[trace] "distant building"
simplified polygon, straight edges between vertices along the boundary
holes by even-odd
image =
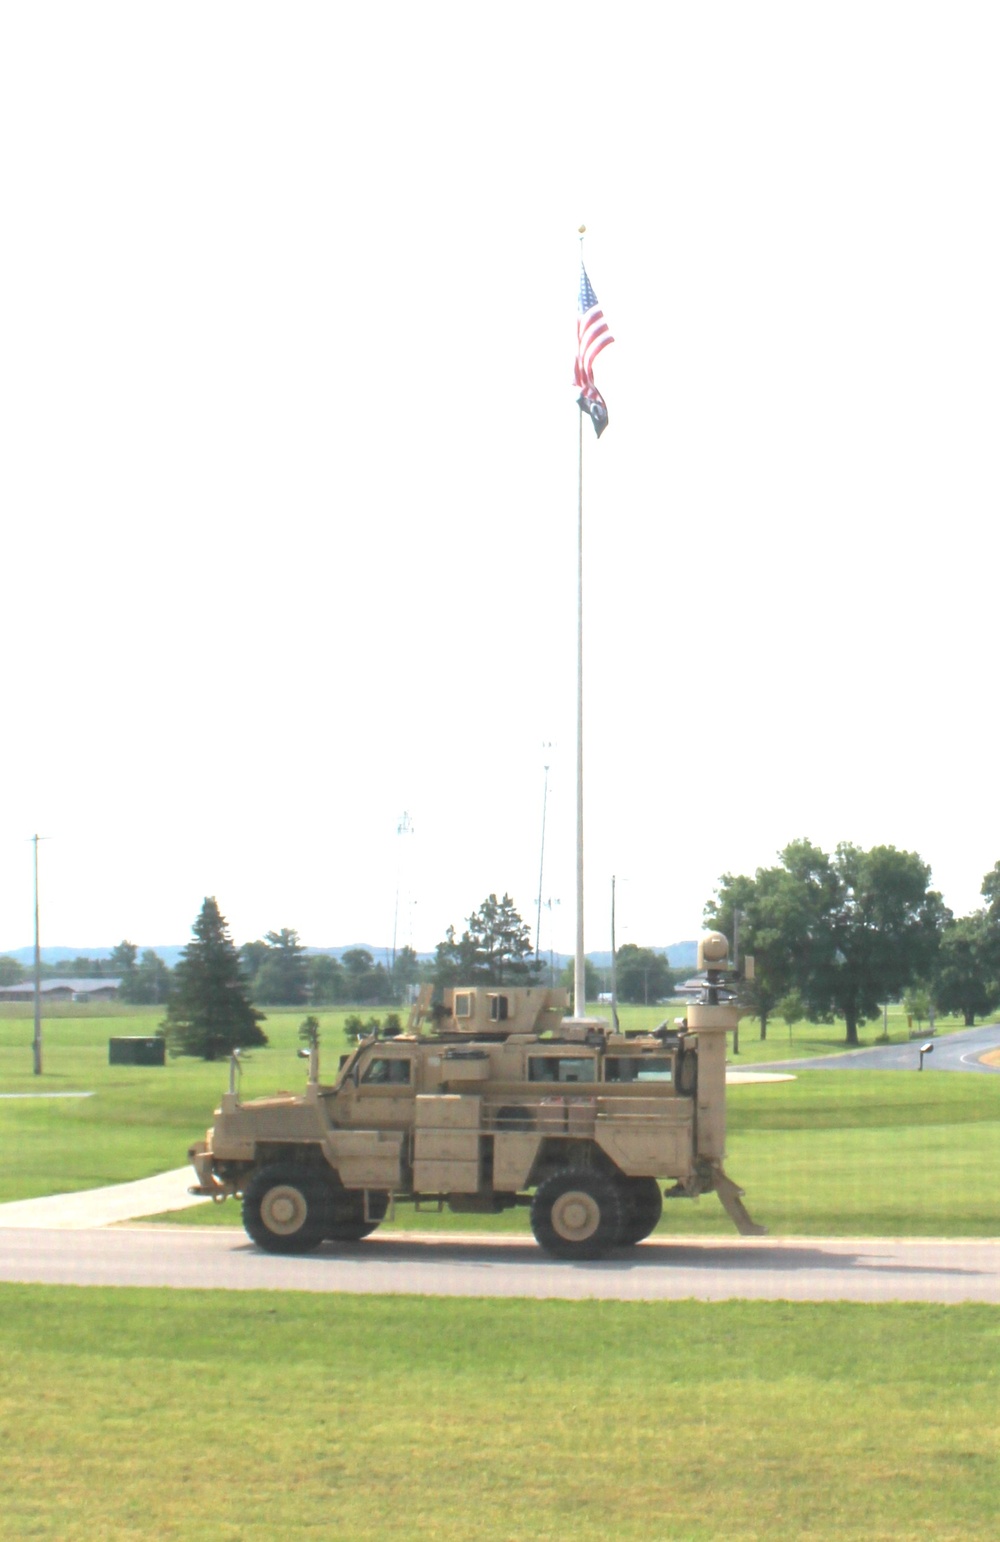
[[[45,999],[86,1001],[117,1000],[121,978],[66,979],[52,978],[42,979],[40,983],[41,994]],[[26,980],[12,986],[0,987],[0,1001],[31,1001],[34,996],[34,983]]]

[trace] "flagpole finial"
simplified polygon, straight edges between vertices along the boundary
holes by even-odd
[[[581,239],[586,232],[586,225],[582,225],[578,228],[578,232],[581,237]]]

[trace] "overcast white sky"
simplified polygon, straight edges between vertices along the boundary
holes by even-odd
[[[610,874],[619,875],[619,940],[656,945],[695,935],[720,873],[766,866],[792,837],[917,849],[955,911],[968,911],[1000,850],[995,794],[998,468],[1000,13],[991,3],[596,5],[97,3],[6,5],[0,15],[4,283],[0,292],[3,550],[4,738],[0,834],[0,949],[31,941],[31,833],[42,833],[43,945],[183,942],[205,894],[215,894],[238,942],[289,925],[309,944],[391,943],[398,892],[397,940],[427,949],[493,890],[508,890],[533,925],[538,888],[544,764],[550,764],[542,945],[572,951],[576,460],[572,367],[581,221],[589,274],[616,339],[596,365],[611,422],[599,445],[586,424],[587,950],[607,948]]]

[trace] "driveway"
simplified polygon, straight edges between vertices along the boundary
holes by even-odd
[[[925,1043],[933,1043],[933,1051],[924,1058],[924,1072],[957,1071],[1000,1074],[1000,1064],[985,1064],[980,1057],[1000,1050],[1000,1025],[992,1024],[936,1037],[922,1036],[904,1044],[894,1044],[844,1052],[836,1055],[794,1060],[778,1060],[759,1066],[755,1064],[753,1069],[794,1069],[795,1073],[813,1070],[917,1070],[919,1066],[919,1049]]]

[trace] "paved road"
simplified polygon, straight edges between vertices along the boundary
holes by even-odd
[[[1000,1240],[660,1239],[608,1260],[589,1264],[556,1263],[526,1239],[431,1238],[417,1234],[374,1237],[352,1249],[326,1246],[302,1258],[280,1258],[257,1251],[240,1232],[168,1227],[131,1227],[112,1230],[71,1231],[11,1229],[0,1232],[0,1280],[33,1283],[158,1286],[228,1289],[296,1289],[316,1292],[403,1293],[451,1296],[637,1300],[723,1299],[981,1302],[1000,1304]]]
[[[929,1073],[943,1070],[1000,1074],[1000,1065],[984,1064],[980,1057],[992,1051],[1000,1050],[1000,1025],[992,1024],[930,1039],[926,1037],[915,1039],[908,1044],[895,1044],[845,1052],[826,1057],[772,1062],[754,1069],[794,1069],[796,1073],[814,1070],[917,1070],[919,1065],[919,1051],[922,1044],[933,1042],[933,1052],[925,1057],[924,1072]]]

